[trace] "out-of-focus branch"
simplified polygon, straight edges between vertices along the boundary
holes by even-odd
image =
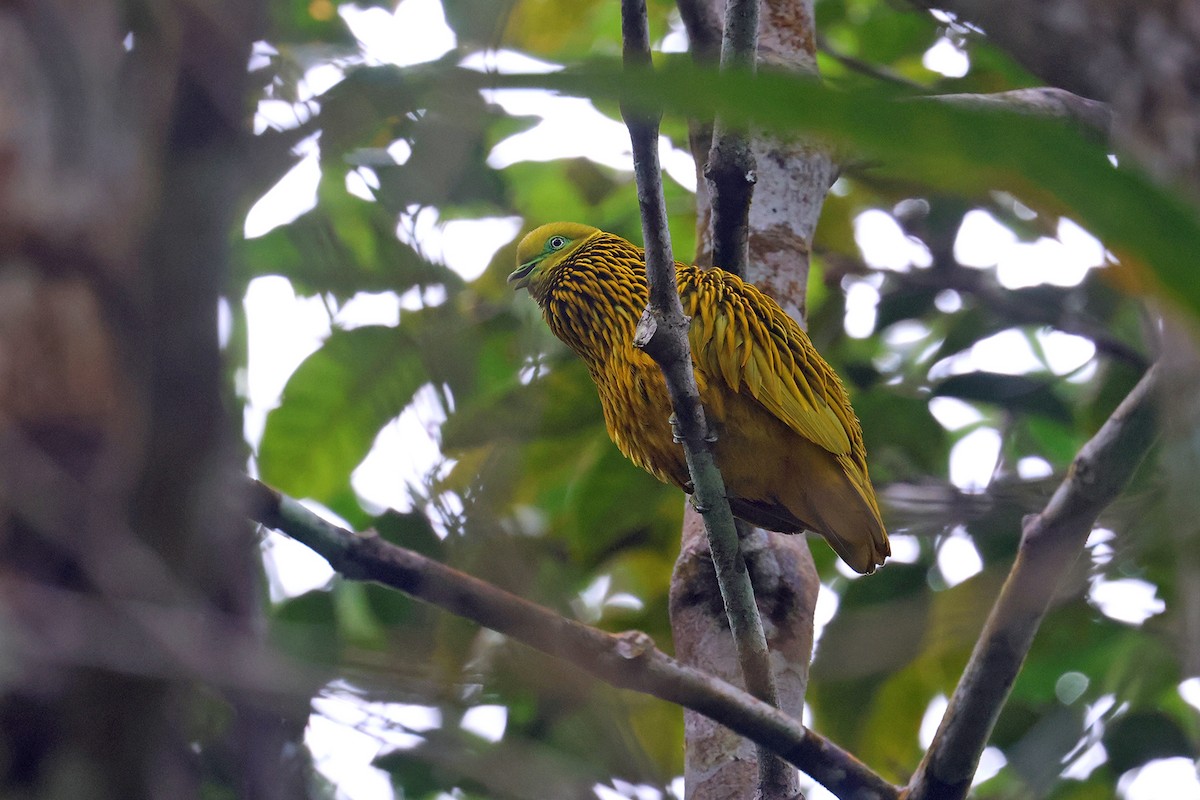
[[[921,84],[908,78],[893,70],[851,55],[840,50],[832,45],[827,38],[818,32],[816,42],[818,50],[844,66],[848,69],[878,80],[882,82],[910,88],[916,91],[924,91],[925,87]]]
[[[714,12],[712,4],[703,0],[678,0],[676,4],[688,35],[691,56],[696,62],[702,64],[719,64],[722,36],[721,21]]]
[[[677,289],[658,159],[658,117],[621,107],[630,134],[643,232],[650,299],[637,331],[635,342],[653,357],[663,371],[674,413],[676,434],[683,447],[693,486],[694,503],[702,515],[710,550],[746,688],[751,694],[777,707],[779,703],[763,626],[721,475],[708,444],[710,438],[694,377],[688,335],[690,320],[684,316]],[[651,63],[645,0],[622,0],[624,54],[626,69],[650,69]],[[762,798],[784,797],[785,793],[776,787],[786,782],[784,765],[767,749],[758,749],[760,792]]]
[[[275,713],[298,698],[303,702],[329,677],[321,670],[288,658],[244,628],[242,621],[204,607],[180,606],[75,591],[12,575],[4,580],[4,590],[10,599],[6,648],[10,654],[36,669],[51,670],[80,666],[103,669],[114,674],[166,680],[195,680],[223,690],[253,695],[258,705]]]
[[[874,797],[889,800],[899,798],[898,790],[841,748],[808,729],[785,713],[721,680],[684,665],[658,650],[648,635],[638,632],[611,634],[587,626],[419,554],[384,541],[373,532],[357,534],[328,523],[295,501],[256,480],[247,479],[250,517],[268,527],[280,530],[320,554],[345,578],[380,583],[499,632],[537,650],[569,662],[612,685],[648,694],[705,714],[776,753],[842,797]]]
[[[1063,574],[1077,557],[1100,512],[1110,503],[1125,486],[1156,436],[1154,410],[1158,368],[1150,369],[1091,440],[1079,451],[1069,473],[1042,512],[1025,521],[1019,552],[930,747],[909,784],[906,796],[910,800],[949,800],[965,797],[983,750]]]

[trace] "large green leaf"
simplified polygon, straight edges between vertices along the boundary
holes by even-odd
[[[302,363],[285,386],[280,406],[269,414],[258,455],[259,470],[263,480],[288,494],[322,500],[338,493],[347,483],[353,469],[363,460],[383,425],[402,411],[418,388],[429,379],[409,333],[399,328],[369,326],[347,331],[334,331],[321,348]]]
[[[1200,282],[1195,281],[1193,253],[1200,249],[1200,223],[1194,209],[1132,168],[1112,166],[1105,148],[1063,123],[1046,119],[922,100],[894,90],[839,92],[800,77],[765,72],[757,75],[721,74],[674,59],[655,72],[627,71],[607,61],[552,74],[491,76],[492,82],[513,87],[542,87],[602,99],[622,98],[635,107],[704,117],[716,112],[731,121],[753,122],[775,130],[802,131],[827,138],[881,160],[890,174],[945,191],[978,194],[1002,188],[1029,203],[1071,214],[1133,268],[1149,268],[1169,293],[1195,311],[1200,311]]]

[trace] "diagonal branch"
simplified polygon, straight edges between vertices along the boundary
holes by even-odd
[[[648,635],[636,631],[613,635],[582,624],[417,553],[385,541],[372,531],[359,535],[326,522],[294,500],[255,480],[247,478],[249,516],[259,523],[281,531],[320,554],[345,578],[380,583],[501,633],[542,652],[571,663],[614,686],[648,694],[704,714],[776,753],[841,797],[876,797],[882,800],[898,800],[898,790],[840,747],[807,728],[785,713],[723,681],[681,663],[659,651]]]
[[[1062,576],[1078,556],[1098,516],[1127,483],[1156,436],[1154,397],[1158,368],[1151,368],[1091,440],[1081,448],[1068,474],[1042,512],[1026,519],[1019,552],[931,745],[911,781],[906,796],[911,800],[952,800],[966,796],[982,752]]]
[[[694,489],[694,501],[703,518],[709,546],[745,685],[750,693],[776,707],[779,702],[764,631],[722,478],[708,443],[710,438],[693,371],[688,337],[689,321],[684,315],[677,288],[658,159],[658,118],[646,113],[621,106],[631,138],[638,197],[642,221],[650,299],[634,340],[661,366],[671,400],[676,435],[683,446]],[[622,0],[622,12],[625,64],[628,69],[650,69],[649,37],[644,0]],[[768,788],[782,781],[783,766],[769,749],[758,749],[760,792],[765,798],[782,794]]]
[[[1108,141],[1112,125],[1112,110],[1108,104],[1081,96],[1056,87],[1031,87],[992,93],[972,93],[931,95],[927,99],[980,110],[1005,110],[1028,115],[1062,120],[1073,123],[1091,131],[1104,141]]]

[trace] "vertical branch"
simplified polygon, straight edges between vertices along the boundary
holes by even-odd
[[[912,779],[906,797],[915,800],[952,800],[966,796],[983,750],[1063,573],[1075,561],[1098,515],[1125,486],[1156,436],[1153,401],[1158,369],[1152,367],[1090,441],[1080,450],[1067,476],[1043,511],[1025,521],[1019,553],[951,700],[934,739]]]
[[[642,218],[650,297],[635,340],[662,368],[672,403],[676,436],[682,443],[694,489],[694,501],[703,518],[712,558],[747,690],[758,698],[779,706],[765,636],[722,478],[708,446],[709,436],[695,381],[688,339],[689,320],[683,314],[675,279],[658,158],[658,117],[622,103],[622,111],[631,137],[640,210]],[[622,0],[622,12],[625,66],[631,71],[651,68],[645,0]],[[760,797],[782,796],[776,787],[785,771],[781,761],[768,750],[759,747]]]
[[[748,252],[749,209],[756,178],[756,163],[746,131],[731,127],[719,118],[714,125],[713,141],[704,173],[711,193],[712,221],[713,263],[737,275],[745,275]],[[720,66],[722,71],[755,71],[759,14],[759,0],[728,0],[722,39]]]

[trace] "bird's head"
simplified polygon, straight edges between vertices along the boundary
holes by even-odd
[[[519,244],[517,252],[517,268],[506,279],[515,289],[528,288],[536,294],[536,289],[540,283],[554,268],[585,243],[601,233],[599,229],[588,225],[566,222],[557,222],[540,226],[526,235]]]

